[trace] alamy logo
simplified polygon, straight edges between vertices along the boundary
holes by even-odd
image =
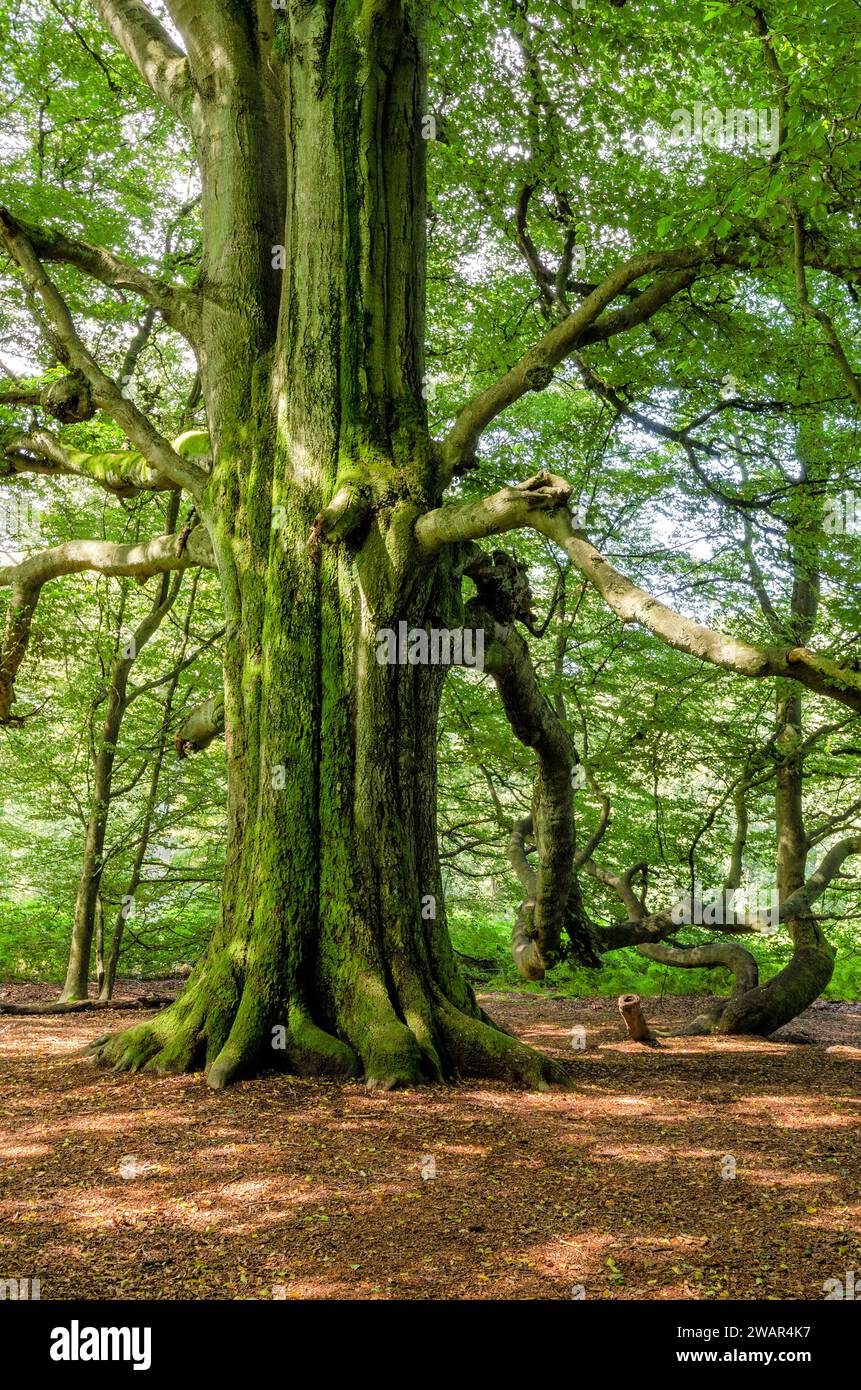
[[[850,490],[833,497],[826,497],[824,505],[822,527],[825,534],[858,534],[861,530],[861,498]]]
[[[55,1361],[132,1361],[134,1370],[148,1370],[151,1365],[151,1328],[105,1327],[80,1326],[79,1320],[72,1320],[69,1327],[55,1327],[51,1333],[50,1358]]]
[[[400,621],[397,632],[389,628],[378,629],[376,635],[376,659],[379,664],[464,666],[484,670],[484,629],[408,629],[406,621]]]
[[[0,1279],[0,1301],[36,1300],[40,1300],[40,1281],[37,1277],[32,1279],[27,1278],[23,1279],[12,1278]]]
[[[763,884],[757,884],[745,889],[727,889],[705,890],[701,884],[695,882],[693,895],[689,894],[674,904],[670,912],[672,923],[701,926],[740,925],[751,920],[764,933],[775,932],[780,920],[779,893]]]
[[[861,1276],[857,1280],[854,1271],[846,1271],[845,1279],[835,1278],[830,1278],[824,1281],[823,1288],[826,1301],[855,1301],[861,1299]]]
[[[775,108],[743,109],[729,108],[725,111],[696,102],[691,109],[679,108],[671,114],[672,128],[669,142],[675,146],[692,145],[707,145],[714,148],[727,149],[752,147],[766,150],[772,157],[779,149],[780,135],[779,111]]]

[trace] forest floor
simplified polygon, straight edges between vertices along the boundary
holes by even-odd
[[[819,1002],[785,1031],[810,1043],[733,1038],[671,1038],[656,1050],[625,1042],[615,1000],[493,993],[481,997],[484,1007],[514,1033],[569,1063],[575,1089],[533,1094],[490,1083],[371,1095],[361,1086],[272,1075],[213,1094],[201,1075],[166,1078],[99,1071],[75,1053],[100,1033],[147,1016],[129,1012],[0,1017],[0,1278],[40,1278],[43,1299],[181,1298],[630,1299],[823,1299],[823,1283],[861,1267],[861,1004]],[[702,998],[670,997],[643,1001],[653,1026],[670,1030],[701,1009]],[[50,996],[42,986],[0,986],[3,1003]],[[165,987],[121,982],[122,996]],[[585,1050],[572,1047],[572,1029],[585,1029]]]

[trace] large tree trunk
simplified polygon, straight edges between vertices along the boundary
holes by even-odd
[[[203,160],[206,281],[214,286],[204,380],[214,468],[204,505],[223,587],[227,624],[224,698],[229,785],[228,842],[221,921],[181,999],[151,1024],[107,1040],[100,1052],[122,1068],[184,1069],[203,1064],[216,1088],[256,1068],[285,1065],[301,1073],[364,1075],[369,1085],[389,1088],[478,1071],[545,1085],[553,1066],[486,1020],[459,972],[447,934],[436,840],[436,722],[444,670],[430,665],[379,664],[377,630],[457,625],[462,616],[455,549],[422,561],[412,531],[417,514],[441,500],[422,398],[425,194],[422,119],[425,108],[422,42],[407,5],[340,0],[334,7],[293,4],[269,46],[264,13],[255,32],[230,39],[235,62]]]

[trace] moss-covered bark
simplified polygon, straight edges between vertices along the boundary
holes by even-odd
[[[224,703],[229,783],[229,835],[220,924],[180,1000],[152,1023],[102,1041],[98,1054],[121,1068],[185,1069],[204,1064],[215,1088],[257,1068],[284,1065],[302,1073],[364,1075],[369,1085],[387,1088],[477,1072],[543,1085],[559,1072],[549,1062],[488,1022],[457,968],[447,933],[436,842],[436,720],[444,672],[438,666],[379,664],[376,633],[381,628],[457,625],[461,588],[453,554],[423,559],[413,535],[415,518],[441,498],[422,399],[424,288],[424,72],[419,6],[341,0],[335,5],[291,5],[268,49],[280,85],[280,103],[267,85],[231,110],[236,80],[225,93],[220,132],[203,158],[207,281],[231,292],[214,296],[203,376],[214,466],[202,507],[218,562],[227,618]],[[256,80],[265,37],[258,33],[235,47],[237,70]],[[249,160],[248,141],[260,150],[278,110],[285,123],[257,168]],[[272,233],[272,208],[284,204],[283,230]]]
[[[107,1041],[101,1055],[122,1068],[184,1069],[205,1064],[213,1087],[260,1068],[281,1065],[305,1074],[364,1075],[369,1085],[387,1088],[477,1072],[543,1085],[556,1074],[550,1063],[488,1023],[459,973],[448,937],[436,844],[436,717],[443,676],[441,668],[377,663],[375,631],[404,617],[410,625],[455,626],[458,586],[449,561],[420,569],[407,543],[411,507],[400,504],[375,518],[371,533],[354,556],[327,548],[315,566],[303,545],[313,513],[293,513],[270,549],[262,594],[251,581],[238,584],[263,605],[245,602],[231,635],[227,668],[230,827],[222,918],[210,947],[179,1002],[157,1020]]]

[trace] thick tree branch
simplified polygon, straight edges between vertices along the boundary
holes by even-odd
[[[630,922],[618,925],[626,927],[640,923],[646,919],[646,910],[644,904],[634,891],[633,880],[637,873],[645,871],[647,866],[643,864],[634,865],[623,874],[616,874],[602,866],[590,857],[584,861],[583,867],[588,875],[612,890],[629,913]],[[616,930],[608,927],[603,933],[603,940],[608,941],[607,933]],[[604,949],[616,949],[616,946],[607,945]],[[631,944],[627,941],[620,944]]]
[[[527,894],[512,934],[512,954],[522,977],[538,980],[559,961],[562,953],[561,936],[564,928],[577,955],[584,960],[597,961],[588,925],[583,916],[574,871],[575,833],[572,772],[578,761],[578,754],[564,725],[539,687],[527,645],[513,624],[531,612],[531,594],[520,566],[502,551],[495,551],[492,557],[480,553],[465,571],[473,576],[479,592],[465,609],[469,624],[481,627],[485,634],[485,667],[496,684],[507,718],[517,739],[536,753],[537,767],[531,815],[513,827],[509,841],[509,858]],[[524,837],[534,833],[538,856],[538,872],[533,872],[526,859]]]
[[[800,646],[785,644],[762,647],[684,617],[633,583],[610,564],[579,529],[565,505],[571,486],[563,479],[543,472],[516,487],[506,488],[488,498],[462,505],[449,504],[426,513],[415,524],[415,534],[423,551],[432,556],[445,545],[469,541],[529,525],[559,545],[623,623],[636,623],[648,629],[674,648],[726,670],[754,678],[788,677],[857,711],[861,711],[861,674]]]
[[[62,344],[72,368],[89,382],[96,405],[107,412],[121,427],[150,465],[178,486],[186,488],[196,495],[206,481],[206,474],[202,469],[182,458],[154,428],[151,423],[103,372],[79,337],[67,305],[46,273],[26,235],[8,212],[0,209],[0,239],[8,252],[21,268],[32,289],[45,310],[51,330]]]
[[[534,511],[529,524],[562,547],[578,570],[588,579],[623,623],[636,623],[646,628],[675,648],[724,669],[755,678],[779,676],[790,678],[857,711],[861,711],[861,674],[801,647],[785,645],[762,647],[705,626],[679,614],[640,588],[611,565],[574,524],[573,518],[566,510],[559,508],[552,511]]]
[[[803,885],[780,904],[779,915],[781,921],[788,921],[806,915],[812,905],[828,888],[838,875],[846,859],[855,854],[861,854],[861,835],[853,835],[844,838],[827,851],[820,863]]]
[[[734,976],[733,994],[739,994],[758,985],[759,975],[757,960],[748,950],[734,943],[713,942],[695,946],[678,946],[659,943],[644,943],[637,946],[639,954],[657,962],[683,968],[709,968],[722,967],[731,971]]]
[[[145,541],[128,544],[94,540],[72,540],[33,555],[15,564],[0,566],[0,587],[36,584],[40,586],[49,581],[69,574],[90,571],[111,576],[123,576],[144,579],[157,574],[198,566],[215,569],[214,557],[208,534],[202,525],[197,525],[184,541],[182,535],[168,534]]]
[[[106,575],[127,576],[144,579],[156,574],[198,566],[214,568],[215,562],[208,533],[199,525],[185,540],[180,536],[169,534],[144,542],[127,545],[91,540],[70,541],[32,556],[16,564],[0,566],[0,587],[11,587],[11,596],[0,651],[0,725],[21,721],[12,712],[15,678],[26,653],[33,620],[43,585],[65,575],[90,571]]]
[[[175,489],[175,484],[149,465],[141,454],[135,451],[118,451],[93,454],[77,450],[65,444],[48,430],[38,429],[12,436],[4,445],[8,475],[26,474],[75,476],[97,483],[109,491],[121,496],[131,496],[141,491],[159,491]]]
[[[531,525],[536,511],[546,511],[565,506],[571,495],[571,487],[564,478],[542,472],[513,487],[504,488],[490,497],[468,504],[448,504],[423,514],[416,523],[415,534],[421,548],[429,555],[437,554],[445,545],[474,540]]]
[[[159,99],[188,125],[192,126],[195,95],[187,57],[176,45],[155,15],[139,0],[92,0],[112,37]]]
[[[561,953],[561,937],[571,885],[575,845],[572,776],[577,757],[572,742],[538,687],[526,644],[513,627],[505,628],[489,619],[492,640],[485,654],[485,666],[495,681],[507,716],[517,738],[535,751],[538,764],[533,806],[538,852],[538,868],[526,912],[521,914],[512,939],[512,953],[522,977],[539,980],[558,960]],[[470,621],[477,622],[480,614],[470,606]]]

